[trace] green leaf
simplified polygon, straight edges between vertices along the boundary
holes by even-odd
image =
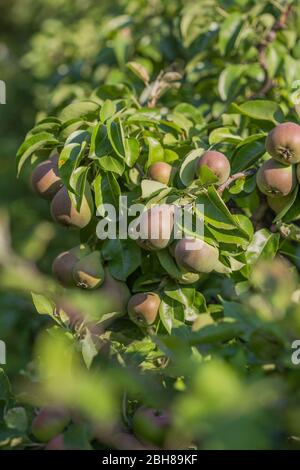
[[[105,122],[109,119],[113,117],[117,110],[116,103],[113,101],[108,99],[106,100],[105,100],[101,108],[100,113],[100,118],[103,123]]]
[[[202,185],[213,184],[218,182],[218,179],[211,169],[207,166],[205,165],[203,165],[199,167],[198,172],[198,178]]]
[[[89,369],[91,366],[94,358],[97,356],[98,352],[93,340],[90,332],[89,329],[86,329],[86,333],[84,337],[81,341],[82,355],[87,368]]]
[[[132,168],[138,159],[139,157],[140,150],[138,140],[133,138],[128,138],[126,139],[125,140],[125,155],[126,153],[125,159],[125,163],[131,168]]]
[[[82,145],[78,143],[70,143],[65,146],[62,150],[60,154],[58,164],[59,170],[59,174],[65,186],[69,189],[71,189],[70,180],[72,174],[79,162],[82,154],[85,147],[85,143]]]
[[[286,222],[290,222],[297,219],[300,215],[300,206],[299,202],[300,198],[298,197],[299,189],[299,185],[297,185],[294,191],[287,196],[286,197],[285,207],[278,213],[273,222],[275,223],[276,222],[282,219]]]
[[[232,134],[230,129],[225,127],[215,129],[210,133],[209,138],[209,144],[211,145],[224,142],[234,143],[238,143],[242,141],[241,137],[235,134]]]
[[[103,216],[105,215],[105,212],[101,206],[103,204],[112,204],[117,210],[119,206],[119,197],[121,194],[121,190],[117,181],[115,177],[112,173],[108,173],[104,175],[99,174],[94,180],[92,184],[95,194],[95,202],[98,213]]]
[[[135,62],[131,61],[133,62],[128,62],[126,65],[131,71],[133,73],[141,80],[145,83],[147,84],[150,80],[150,77],[147,70],[146,70],[144,66],[139,63]]]
[[[151,164],[158,162],[160,162],[164,160],[164,150],[159,141],[151,137],[147,137],[147,142],[149,149],[147,165],[147,169]]]
[[[256,231],[252,240],[247,249],[246,254],[247,263],[252,264],[258,261],[258,259],[271,259],[275,256],[277,252],[279,247],[279,243],[280,235],[272,233],[266,228]]]
[[[285,118],[280,106],[276,103],[272,101],[264,100],[251,100],[253,101],[248,101],[240,105],[233,103],[230,107],[230,111],[234,113],[241,114],[256,120],[269,121],[275,124],[283,122]]]
[[[231,322],[223,321],[213,325],[208,325],[196,332],[192,333],[189,339],[189,344],[192,345],[208,344],[219,343],[229,341],[241,335],[244,331],[244,327],[242,323],[238,322]]]
[[[101,157],[109,154],[113,152],[113,148],[109,140],[108,135],[107,128],[103,123],[99,123],[94,127],[91,138],[90,155],[89,153],[90,158]]]
[[[84,194],[85,194],[87,178],[89,167],[82,166],[77,168],[72,172],[69,183],[72,190],[71,194],[70,195],[71,199],[74,203],[78,211],[79,211],[81,206]]]
[[[184,317],[186,321],[195,321],[199,314],[207,311],[205,297],[201,293],[196,291],[195,288],[185,287],[179,287],[178,285],[176,289],[165,289],[165,294],[169,297],[175,300],[180,303],[184,306]]]
[[[32,135],[37,134],[42,132],[46,132],[56,136],[59,132],[61,128],[61,121],[58,119],[54,117],[49,116],[49,117],[42,120],[38,122],[38,124],[30,131],[29,135]]]
[[[178,154],[174,151],[170,149],[164,149],[164,161],[168,163],[171,163],[179,159],[179,158]]]
[[[38,313],[44,315],[48,315],[53,316],[56,308],[55,303],[50,299],[43,295],[32,293],[31,294],[33,302],[33,303]]]
[[[86,130],[77,130],[73,132],[67,137],[67,138],[65,142],[65,147],[67,144],[76,143],[81,144],[81,146],[84,142],[89,143],[90,141],[91,135],[90,137],[90,132]]]
[[[125,167],[124,161],[120,160],[115,157],[108,156],[104,156],[98,159],[98,161],[100,166],[103,170],[115,173],[119,175],[120,176],[123,174]]]
[[[240,64],[233,64],[227,66],[222,72],[219,78],[218,89],[220,96],[223,101],[231,100],[238,95],[240,90],[242,77],[245,70],[244,66]]]
[[[262,156],[265,152],[265,145],[259,142],[255,141],[250,143],[249,143],[238,148],[238,149],[234,154],[231,162],[232,170],[234,173],[245,170],[253,165],[258,162],[258,161]]]
[[[202,148],[198,148],[188,153],[181,166],[179,171],[179,175],[182,182],[185,186],[189,186],[195,178],[195,168],[196,162],[200,156],[206,151]]]
[[[109,120],[107,123],[107,131],[109,140],[113,148],[117,154],[119,156],[123,158],[127,157],[126,156],[125,145],[125,138],[123,128],[121,123],[119,119],[115,119],[117,120]]]
[[[102,252],[104,259],[108,262],[110,271],[113,277],[122,281],[126,281],[129,275],[133,273],[141,264],[141,250],[137,245],[135,241],[128,239],[124,240],[117,239],[113,240],[106,240],[103,245]]]
[[[46,132],[43,132],[38,134],[31,136],[25,140],[19,149],[17,153],[17,175],[19,176],[22,168],[27,159],[32,156],[34,152],[44,147],[54,148],[58,144],[58,140],[52,135]]]
[[[300,197],[299,184],[291,195],[289,195],[287,204],[285,208],[281,211],[275,219],[274,221],[276,221],[282,218],[284,222],[288,223],[294,221],[299,220],[300,216]]]
[[[167,187],[165,184],[151,180],[144,179],[141,183],[141,192],[142,190],[141,198],[146,199],[157,193],[159,191],[166,189]]]
[[[219,35],[219,40],[218,44],[220,51],[222,55],[226,55],[230,53],[234,49],[235,43],[242,28],[243,24],[243,20],[240,13],[236,12],[228,15],[225,20],[221,24]]]
[[[83,119],[89,121],[93,121],[97,116],[99,108],[99,104],[89,100],[83,100],[79,101],[75,101],[63,109],[60,114],[59,117],[62,122],[65,122],[72,119]]]
[[[161,301],[159,309],[159,313],[160,319],[165,328],[170,335],[171,335],[174,318],[174,301],[167,299],[163,298]]]
[[[161,265],[164,269],[172,278],[180,280],[182,276],[183,275],[181,271],[177,266],[174,260],[167,250],[161,250],[156,252],[156,254],[158,258]]]
[[[244,232],[239,225],[238,220],[230,212],[226,205],[222,199],[213,186],[208,188],[208,191],[203,193],[199,195],[196,202],[200,205],[202,204],[204,212],[202,213],[199,208],[195,208],[201,217],[204,215],[205,220],[214,227],[221,229],[228,230],[232,230],[236,228],[240,230],[240,232]]]
[[[82,120],[76,119],[72,119],[63,123],[61,127],[60,138],[60,140],[64,141],[70,135],[76,131],[81,129],[86,128],[87,124]]]

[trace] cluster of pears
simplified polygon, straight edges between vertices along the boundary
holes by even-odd
[[[268,204],[275,213],[279,213],[285,206],[291,193],[295,188],[297,184],[297,179],[300,183],[300,126],[292,122],[288,122],[277,125],[268,135],[266,141],[266,150],[272,158],[264,162],[258,171],[256,179],[258,187],[263,194],[267,195]]]
[[[231,170],[230,163],[226,156],[222,153],[218,151],[214,150],[209,150],[197,159],[195,166],[195,177],[198,178],[202,168],[207,167],[212,173],[216,178],[216,184],[220,185],[226,182],[230,175]],[[149,166],[148,173],[148,177],[153,180],[161,183],[167,185],[171,182],[175,175],[177,171],[169,163],[163,162],[157,162]]]
[[[127,311],[132,321],[141,326],[147,326],[153,324],[157,317],[161,301],[159,294],[155,292],[137,293],[130,298],[130,293],[126,284],[115,279],[111,276],[108,269],[103,266],[100,252],[91,250],[88,245],[82,244],[57,256],[53,263],[53,273],[56,279],[65,287],[80,287],[86,289],[94,289],[99,288],[99,293],[112,296],[119,299],[114,306],[114,311]],[[161,250],[168,247],[182,273],[182,283],[195,283],[203,273],[209,273],[214,270],[218,262],[219,253],[217,248],[200,239],[185,238],[173,242],[174,224],[174,206],[170,204],[162,204],[149,209],[138,218],[137,222],[140,227],[140,238],[136,241],[143,249],[152,251]],[[63,225],[80,229],[84,227],[90,222],[93,212],[92,199],[88,185],[82,202],[81,209],[77,210],[60,178],[58,168],[58,155],[54,155],[47,160],[38,165],[32,173],[32,185],[36,192],[42,197],[51,201],[51,212],[54,220]],[[218,184],[223,184],[228,178],[230,174],[230,164],[225,155],[216,151],[206,151],[197,161],[195,167],[195,179],[199,176],[202,168],[207,167],[215,176]],[[174,168],[166,162],[157,162],[149,166],[148,173],[149,178],[167,185],[171,182],[175,174]]]
[[[196,282],[202,274],[210,273],[216,268],[219,261],[219,254],[218,249],[201,239],[193,238],[184,238],[172,242],[172,235],[174,231],[174,206],[170,204],[162,204],[149,209],[139,217],[138,222],[140,237],[136,242],[145,250],[154,251],[168,248],[182,274],[181,282],[190,284]],[[151,325],[155,322],[159,311],[161,300],[159,294],[155,292],[133,294],[128,304],[128,313],[133,322],[144,327]],[[222,185],[230,177],[230,164],[227,158],[223,153],[215,151],[207,151],[196,161],[195,170],[195,177],[198,177],[203,166],[208,167],[217,179],[217,184]],[[149,167],[148,175],[151,179],[168,185],[175,173],[172,166],[165,162],[157,162]]]
[[[107,267],[103,266],[100,252],[91,250],[87,244],[82,244],[73,248],[58,255],[55,259],[52,266],[53,275],[63,287],[80,287],[84,289],[93,289],[100,288],[98,292],[111,300],[111,309],[116,312],[125,313],[130,293],[126,284],[112,277]],[[79,211],[70,197],[67,189],[63,184],[58,172],[58,162],[59,156],[55,154],[45,161],[36,166],[32,173],[32,185],[37,194],[43,198],[51,201],[51,213],[54,220],[64,226],[81,229],[88,225],[92,218],[93,212],[93,205],[91,192],[88,184]]]
[[[31,432],[35,440],[44,445],[45,450],[68,450],[69,448],[65,438],[65,432],[71,423],[84,422],[84,418],[75,412],[63,407],[53,406],[45,406],[40,408],[33,420],[31,426]],[[114,429],[115,436],[114,437],[121,440],[129,436],[131,437],[131,442],[139,449],[141,444],[146,446],[153,445],[160,448],[164,446],[171,423],[171,416],[168,410],[158,410],[144,406],[140,406],[135,412],[132,419],[132,429],[133,435],[122,432],[122,428],[118,428]],[[96,424],[88,427],[88,435],[91,440],[101,438],[101,432],[99,436]],[[134,438],[139,440],[133,442]]]
[[[85,192],[83,197],[80,209],[78,210],[75,204],[70,197],[67,189],[64,185],[59,175],[58,166],[59,155],[55,154],[53,156],[36,166],[32,173],[32,187],[38,195],[47,200],[51,201],[51,213],[54,220],[61,225],[81,229],[87,226],[92,219],[93,211],[93,204],[90,187],[87,184]]]

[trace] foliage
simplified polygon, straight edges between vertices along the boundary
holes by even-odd
[[[184,2],[153,1],[83,2],[26,0],[27,11],[37,8],[37,18],[28,17],[19,2],[14,2],[7,22],[35,26],[28,50],[22,55],[21,66],[30,71],[36,86],[33,92],[37,108],[42,111],[17,152],[17,172],[20,177],[54,152],[59,152],[58,171],[74,205],[79,209],[87,188],[91,188],[94,208],[92,221],[78,233],[61,231],[68,249],[83,242],[98,253],[114,279],[125,282],[131,293],[157,292],[161,300],[157,321],[152,325],[139,327],[126,315],[110,310],[110,299],[99,290],[63,289],[50,278],[38,271],[32,262],[36,261],[49,272],[52,259],[64,248],[59,241],[48,254],[44,254],[51,235],[27,261],[12,250],[7,233],[0,234],[1,289],[26,293],[32,291],[33,302],[47,329],[38,340],[32,362],[23,371],[26,400],[14,397],[4,373],[0,375],[0,400],[3,404],[1,447],[40,447],[30,432],[34,405],[56,404],[70,409],[74,416],[64,435],[66,448],[140,448],[158,444],[142,442],[133,435],[135,411],[142,405],[170,412],[171,419],[161,446],[167,448],[230,449],[294,448],[299,445],[298,367],[291,362],[292,342],[299,337],[299,183],[288,197],[282,209],[275,215],[256,185],[256,172],[268,157],[264,142],[271,129],[285,121],[298,122],[297,91],[299,44],[299,6],[297,2],[222,1]],[[169,247],[149,252],[133,240],[98,240],[95,227],[105,214],[95,209],[107,201],[119,209],[119,195],[128,195],[130,203],[141,202],[147,205],[176,204],[191,209],[195,218],[204,219],[204,240],[218,249],[219,260],[213,271],[189,282]],[[231,177],[219,187],[209,169],[195,177],[195,164],[205,151],[213,149],[224,153],[231,164]],[[164,161],[172,166],[175,174],[169,185],[150,180],[147,173],[151,164]],[[62,8],[61,18],[48,18],[53,6]],[[39,237],[45,240],[46,226]],[[203,204],[204,212],[199,211],[197,204]]]

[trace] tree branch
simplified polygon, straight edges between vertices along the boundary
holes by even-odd
[[[228,188],[234,181],[240,178],[244,178],[251,175],[255,174],[257,170],[255,169],[250,169],[242,172],[239,172],[229,177],[227,181],[221,185],[219,186],[218,190],[217,190],[219,194],[222,194],[224,190]]]

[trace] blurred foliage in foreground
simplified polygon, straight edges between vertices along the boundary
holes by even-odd
[[[291,362],[291,341],[300,334],[299,279],[294,269],[283,260],[278,259],[273,262],[261,261],[252,272],[251,289],[237,301],[223,301],[226,324],[211,325],[202,313],[192,331],[181,324],[173,329],[172,335],[156,335],[144,337],[126,320],[98,339],[97,353],[90,336],[73,335],[67,325],[63,326],[58,318],[54,319],[59,325],[46,328],[35,348],[35,360],[27,366],[17,388],[17,396],[13,395],[4,372],[0,375],[0,398],[2,405],[1,446],[5,448],[16,447],[38,448],[42,445],[32,439],[30,424],[33,414],[30,403],[40,406],[52,404],[63,406],[71,410],[73,421],[64,435],[66,448],[147,448],[150,444],[141,444],[130,432],[134,412],[140,401],[150,407],[166,409],[171,413],[171,421],[164,438],[165,448],[240,449],[293,448],[297,446],[299,431],[299,370]],[[37,290],[52,289],[51,284],[34,267],[11,252],[2,231],[0,241],[6,252],[1,251],[1,283],[8,289],[26,291],[31,283]],[[37,295],[34,301],[40,313],[52,310]]]
[[[125,83],[142,94],[143,84],[127,64],[132,61],[143,66],[149,76],[154,79],[161,70],[176,70],[183,76],[182,88],[171,90],[161,98],[161,105],[171,108],[178,103],[187,103],[197,107],[198,130],[221,123],[220,118],[234,101],[239,104],[251,98],[267,98],[279,102],[285,114],[295,107],[294,82],[299,78],[299,2],[293,2],[293,15],[283,16],[289,2],[261,1],[160,1],[124,0],[109,2],[58,0],[3,0],[0,7],[0,76],[8,85],[8,105],[0,108],[1,144],[1,205],[6,205],[10,213],[14,251],[10,247],[6,215],[2,215],[0,240],[1,288],[0,334],[7,343],[9,361],[6,370],[14,380],[13,393],[4,372],[0,372],[1,448],[43,448],[33,437],[31,427],[35,406],[54,404],[70,409],[73,421],[64,434],[65,448],[137,448],[144,445],[132,435],[134,413],[139,404],[169,410],[171,417],[163,445],[168,448],[290,448],[299,447],[299,369],[291,364],[292,341],[299,336],[299,281],[297,271],[280,259],[271,264],[260,260],[251,274],[249,291],[234,297],[231,284],[223,287],[221,304],[227,321],[212,325],[208,314],[201,315],[193,330],[181,324],[173,327],[172,335],[144,335],[125,319],[110,331],[102,335],[99,343],[84,330],[74,332],[39,295],[33,297],[38,311],[48,316],[34,316],[28,291],[53,294],[55,287],[50,279],[40,273],[34,263],[47,273],[54,255],[75,243],[75,235],[69,234],[68,240],[50,221],[46,204],[29,195],[27,178],[16,185],[14,156],[24,134],[32,125],[36,115],[55,114],[72,100],[86,97],[97,85]],[[75,309],[86,302],[84,295],[69,295]],[[42,335],[33,354],[32,347],[38,331],[46,329],[47,333]],[[295,245],[292,256],[299,263]]]

